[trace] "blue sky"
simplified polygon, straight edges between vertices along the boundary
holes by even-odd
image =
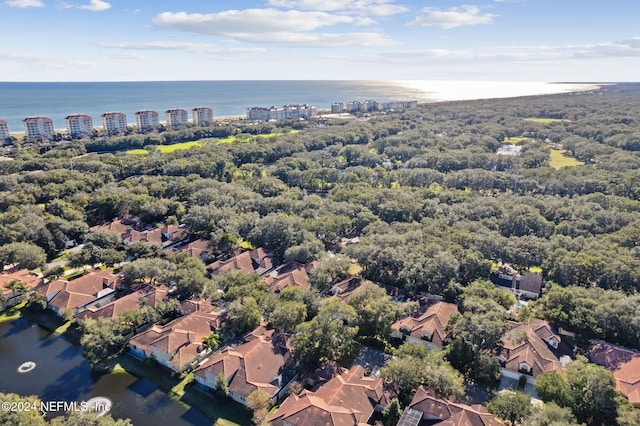
[[[467,0],[459,1],[363,0],[39,0],[0,0],[0,38],[5,41],[0,48],[0,81],[124,81],[149,80],[310,79],[574,81],[639,81],[640,59],[640,2],[636,0]]]

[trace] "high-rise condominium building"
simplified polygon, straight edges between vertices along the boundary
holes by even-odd
[[[26,134],[28,137],[39,138],[46,138],[52,136],[55,132],[53,120],[47,117],[37,116],[39,117],[28,117],[23,120],[24,125]]]
[[[192,110],[193,123],[197,125],[207,125],[213,123],[213,110],[208,107],[197,107]]]
[[[104,130],[109,133],[121,133],[126,132],[127,128],[127,124],[126,115],[120,112],[108,112],[101,115]]]
[[[10,136],[10,135],[7,122],[3,120],[0,120],[0,145],[2,145]]]
[[[135,113],[136,119],[136,124],[139,130],[144,130],[156,128],[159,126],[159,116],[158,112],[151,110],[142,110],[144,111],[139,111]]]
[[[65,120],[67,131],[72,137],[81,137],[90,134],[93,130],[93,124],[92,119],[90,116],[83,114],[73,114],[66,117],[65,116]]]
[[[165,112],[166,116],[166,122],[168,126],[176,127],[186,125],[188,124],[188,112],[183,109],[170,109]]]

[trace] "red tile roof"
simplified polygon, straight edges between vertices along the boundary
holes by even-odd
[[[11,294],[12,290],[6,287],[6,285],[15,280],[20,282],[26,285],[30,289],[35,289],[43,284],[43,280],[35,275],[30,274],[30,272],[26,269],[20,269],[22,270],[7,271],[0,273],[0,291],[5,294]]]
[[[220,261],[220,260],[207,265],[207,269],[213,276],[231,270],[240,270],[246,273],[256,273],[261,274],[271,269],[273,265],[271,254],[261,248],[251,251],[245,251],[232,257],[229,259]]]
[[[261,335],[255,336],[247,342],[236,347],[227,347],[217,352],[205,363],[195,371],[195,375],[203,378],[207,376],[215,377],[221,373],[226,377],[230,392],[245,398],[253,391],[259,389],[274,397],[285,384],[280,376],[288,364],[290,368],[291,354],[283,335],[273,335],[275,331],[271,330]]]
[[[504,334],[502,348],[495,354],[504,360],[504,368],[513,371],[520,372],[520,366],[525,362],[531,369],[530,373],[534,378],[545,372],[556,371],[562,369],[561,355],[552,345],[560,346],[561,337],[555,333],[548,321],[532,318],[527,325],[516,325]]]
[[[165,300],[168,294],[168,288],[164,286],[156,286],[148,284],[142,284],[129,293],[103,306],[93,306],[78,314],[77,318],[81,320],[88,318],[94,319],[103,318],[112,318],[125,311],[136,310],[143,304],[148,306],[157,307],[161,301]]]
[[[326,426],[355,426],[366,423],[372,415],[375,408],[384,398],[383,389],[383,382],[381,378],[364,377],[364,368],[360,366],[354,366],[349,370],[345,370],[314,392],[305,390],[299,395],[291,395],[272,416],[269,423],[275,426],[289,425],[296,426]]]
[[[499,421],[483,407],[479,405],[470,406],[441,398],[436,396],[433,390],[420,387],[416,392],[409,407],[424,414],[424,419],[431,419],[432,423],[441,426],[501,426],[504,424]]]
[[[80,277],[70,281],[62,279],[51,282],[41,287],[38,291],[48,297],[53,296],[48,303],[51,306],[60,309],[74,309],[82,306],[98,298],[103,290],[107,289],[114,289],[120,285],[121,277],[112,273],[112,269],[101,270],[97,269],[87,273]]]
[[[130,340],[130,344],[149,353],[156,349],[170,355],[171,363],[182,371],[204,349],[203,338],[209,336],[212,331],[220,327],[222,320],[222,315],[215,313],[195,312],[176,319],[165,325],[155,325],[143,332],[136,335]]]
[[[616,386],[619,391],[625,395],[634,406],[640,407],[640,353],[621,347],[612,345],[605,342],[593,341],[591,345],[589,354],[592,362],[603,366],[613,373],[616,381]]]
[[[309,272],[312,270],[316,263],[312,262],[305,265],[295,262],[290,262],[279,267],[268,276],[264,278],[270,292],[275,293],[279,292],[285,288],[291,286],[296,286],[305,289],[310,289],[311,287],[309,280]]]
[[[412,316],[396,321],[391,327],[394,332],[398,332],[403,334],[407,334],[416,339],[422,339],[426,337],[435,345],[443,346],[448,333],[444,330],[452,314],[459,311],[457,305],[439,301],[432,301],[423,313]]]

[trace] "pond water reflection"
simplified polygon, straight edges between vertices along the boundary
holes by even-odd
[[[38,395],[43,401],[86,401],[91,398],[102,397],[108,398],[112,403],[110,414],[117,418],[130,418],[134,425],[155,425],[159,424],[182,425],[211,425],[212,421],[195,409],[188,409],[174,401],[152,382],[123,373],[119,374],[98,375],[92,374],[89,364],[82,355],[82,349],[74,346],[62,337],[55,336],[23,319],[19,319],[0,324],[0,391],[16,393],[22,395]],[[27,373],[19,373],[17,369],[27,361],[35,362],[35,368]]]

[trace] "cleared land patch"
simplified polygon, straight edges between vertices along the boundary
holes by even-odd
[[[525,118],[526,121],[528,121],[545,124],[567,121],[563,119],[547,118],[539,118],[533,117],[531,118]]]
[[[177,150],[186,150],[195,147],[200,147],[209,142],[213,142],[216,144],[231,144],[237,142],[245,143],[254,141],[258,138],[266,138],[266,139],[284,135],[285,133],[281,132],[273,132],[273,133],[257,135],[248,137],[241,137],[231,136],[226,138],[218,139],[209,138],[196,141],[186,142],[167,145],[158,145],[156,149],[159,153],[164,154],[171,153]],[[145,149],[135,149],[126,151],[127,154],[134,155],[148,155],[149,151]],[[291,130],[287,134],[294,134],[299,132],[299,130]]]
[[[585,164],[584,163],[572,157],[566,155],[565,150],[553,149],[552,147],[550,154],[550,161],[549,165],[553,168],[557,170],[561,168],[568,167],[572,167],[577,166]]]

